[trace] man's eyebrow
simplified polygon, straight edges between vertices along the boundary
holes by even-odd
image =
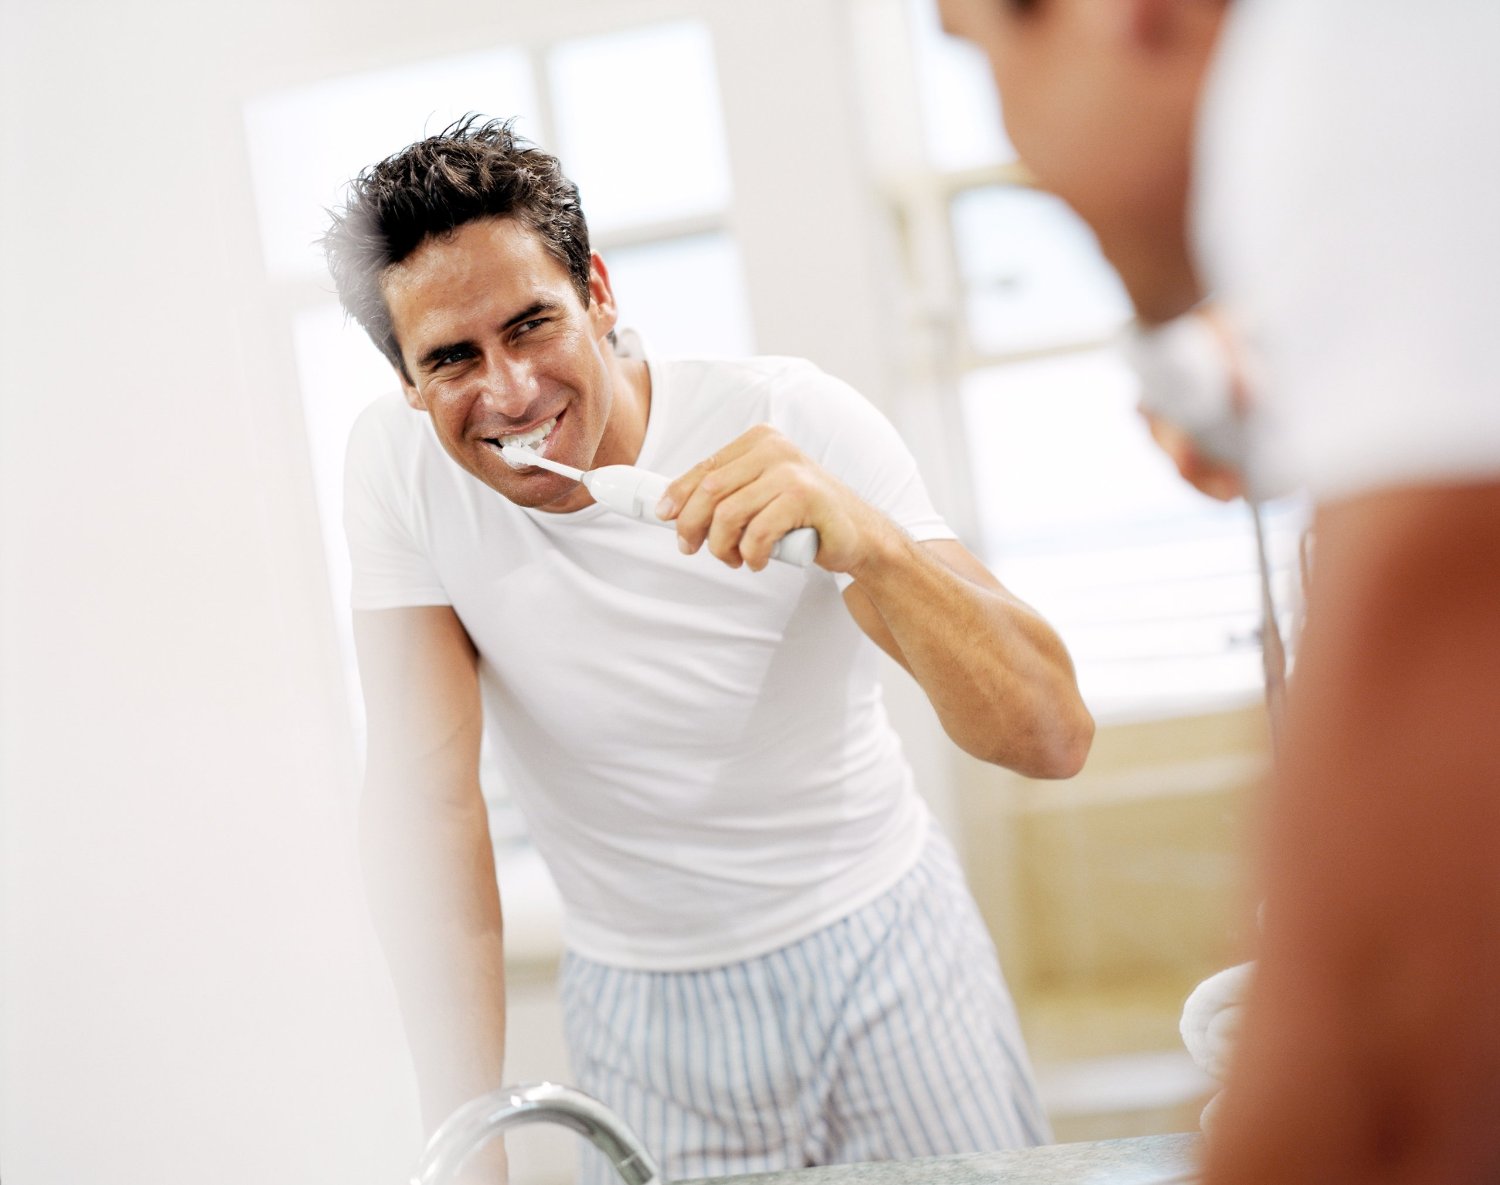
[[[441,343],[424,352],[417,361],[418,369],[428,370],[445,355],[454,350],[472,344],[468,340]],[[558,307],[556,301],[536,301],[511,317],[501,325],[501,331],[507,330],[541,313],[549,312]]]
[[[557,306],[557,302],[553,301],[540,300],[534,302],[529,306],[510,318],[501,326],[502,330],[507,330],[535,316],[540,313],[553,311]]]

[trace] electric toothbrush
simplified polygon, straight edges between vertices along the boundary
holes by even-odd
[[[675,529],[674,523],[657,517],[654,509],[670,483],[670,479],[636,466],[616,464],[585,471],[551,460],[526,445],[508,445],[501,448],[502,457],[515,468],[537,466],[580,482],[597,502],[611,510],[658,526]],[[772,548],[770,557],[797,566],[807,566],[813,562],[820,545],[817,529],[810,527],[801,527],[788,532]]]

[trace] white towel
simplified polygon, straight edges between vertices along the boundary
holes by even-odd
[[[1180,1023],[1180,1031],[1186,1048],[1198,1066],[1221,1083],[1225,1081],[1240,1027],[1254,963],[1248,962],[1227,969],[1208,978],[1196,987],[1185,1002]],[[1218,1101],[1217,1095],[1205,1108],[1199,1125],[1207,1133]]]

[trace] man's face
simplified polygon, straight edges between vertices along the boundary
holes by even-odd
[[[535,233],[513,218],[489,218],[466,223],[450,235],[427,239],[406,259],[386,271],[380,284],[409,379],[401,380],[409,405],[428,414],[444,450],[465,470],[516,503],[553,511],[573,510],[589,503],[584,488],[567,478],[538,469],[515,470],[500,456],[500,442],[513,437],[537,438],[535,451],[582,470],[607,461],[635,459],[615,455],[623,446],[611,414],[617,404],[608,334],[617,320],[607,274],[596,256],[590,279],[591,302],[585,307],[564,265],[548,253]]]
[[[1042,186],[1064,198],[1092,227],[1139,304],[1176,300],[1176,291],[1160,294],[1162,262],[1177,270],[1186,260],[1186,205],[1195,107],[1223,10],[1223,0],[1038,0],[1024,11],[1007,0],[937,0],[946,29],[975,43],[988,57],[1001,98],[1006,127],[1016,150]]]

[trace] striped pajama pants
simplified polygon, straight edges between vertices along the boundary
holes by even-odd
[[[934,832],[918,864],[880,898],[827,928],[762,957],[702,971],[648,972],[606,966],[570,953],[564,959],[562,986],[565,1028],[577,1085],[615,1109],[657,1159],[667,1180],[1023,1147],[1050,1141],[1050,1131],[1035,1090],[1016,1017],[988,936],[949,844]],[[615,1178],[606,1160],[592,1148],[582,1150],[582,1185],[606,1185]]]

